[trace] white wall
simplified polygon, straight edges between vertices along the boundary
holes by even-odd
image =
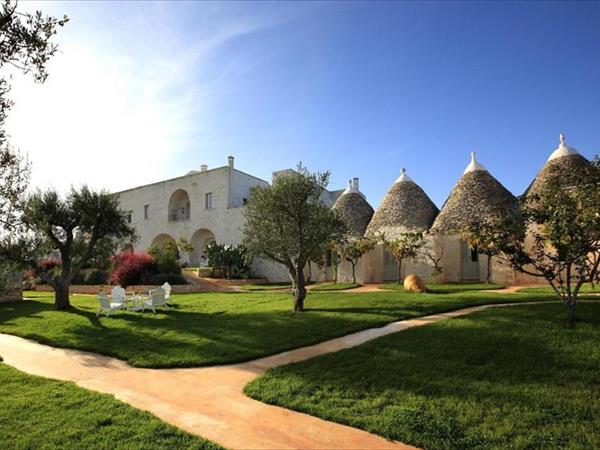
[[[132,212],[132,224],[140,237],[134,246],[137,251],[149,249],[155,237],[161,234],[168,234],[176,240],[183,237],[191,241],[193,234],[200,229],[206,229],[213,233],[217,243],[241,244],[243,217],[242,199],[249,196],[249,188],[258,184],[267,185],[265,181],[225,167],[205,171],[132,189],[118,193],[121,209]],[[168,206],[171,195],[180,188],[186,191],[190,201],[190,220],[168,221]],[[212,209],[205,209],[205,195],[212,191]],[[148,203],[150,207],[150,219],[144,219],[144,207]],[[231,193],[233,207],[229,207]],[[230,173],[232,174],[230,187]]]

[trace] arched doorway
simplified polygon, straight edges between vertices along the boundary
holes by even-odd
[[[206,229],[198,229],[192,236],[190,242],[194,249],[190,255],[189,259],[190,265],[196,267],[202,267],[207,265],[207,261],[204,254],[204,250],[207,244],[211,242],[215,241],[215,236],[210,230]]]
[[[190,202],[189,197],[186,191],[179,189],[172,194],[169,201],[168,210],[168,220],[173,221],[190,220]]]

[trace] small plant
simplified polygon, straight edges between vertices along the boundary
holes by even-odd
[[[388,240],[384,237],[382,237],[384,244],[392,255],[398,262],[398,283],[402,283],[402,262],[406,259],[412,259],[417,257],[420,251],[425,244],[424,234],[421,232],[402,232],[396,239]]]
[[[440,283],[440,278],[443,271],[442,261],[445,253],[445,248],[442,236],[434,233],[427,236],[426,242],[420,251],[420,256],[422,260],[431,265],[431,275],[437,285]]]
[[[352,265],[352,283],[356,284],[356,266],[364,254],[372,250],[376,244],[375,240],[368,238],[352,239],[341,246],[341,257]]]
[[[164,242],[151,246],[148,252],[155,262],[158,273],[167,274],[181,274],[181,267],[179,263],[179,252],[177,244],[173,242]]]

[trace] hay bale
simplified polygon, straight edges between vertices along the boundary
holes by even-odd
[[[422,278],[415,274],[411,274],[406,276],[404,280],[404,289],[409,292],[417,292],[421,293],[427,291],[424,283]]]

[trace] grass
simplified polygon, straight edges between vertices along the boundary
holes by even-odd
[[[246,291],[267,291],[276,290],[291,289],[293,285],[289,282],[266,282],[268,283],[263,283],[249,284],[240,286],[240,288]]]
[[[351,349],[319,357],[303,362],[273,369],[246,387],[246,393],[259,400],[364,429],[391,439],[430,449],[494,448],[547,449],[562,448],[600,448],[600,303],[580,303],[577,313],[580,321],[574,331],[565,327],[566,313],[563,306],[556,303],[495,309],[408,330],[381,338]]]
[[[549,285],[545,287],[541,287],[527,288],[520,289],[520,292],[525,293],[534,293],[541,294],[556,295],[554,291]],[[593,287],[590,283],[586,283],[581,287],[580,293],[584,294],[589,293],[600,293],[600,285],[596,283]]]
[[[427,284],[426,287],[431,293],[453,293],[483,290],[491,290],[502,289],[504,286],[500,284],[492,283],[446,283],[444,284]],[[402,283],[398,284],[397,282],[388,282],[379,286],[379,289],[388,290],[400,291],[404,292],[404,288]]]
[[[161,421],[151,414],[137,410],[115,399],[109,395],[96,393],[77,387],[74,383],[56,381],[25,374],[0,363],[0,436],[1,448],[6,449],[51,449],[55,448],[79,450],[88,449],[162,449],[166,448],[189,449],[219,449],[217,445],[182,431]]]
[[[314,292],[308,294],[305,313],[291,313],[292,295],[285,293],[254,292],[248,293],[205,293],[178,295],[172,297],[176,306],[172,309],[158,312],[117,312],[110,317],[96,317],[97,303],[95,296],[72,295],[73,308],[66,311],[55,311],[52,293],[26,293],[33,300],[0,304],[0,332],[17,335],[54,346],[84,350],[116,357],[138,367],[184,367],[213,365],[245,361],[312,344],[368,328],[381,326],[392,321],[457,309],[472,305],[528,300],[543,300],[549,297],[537,294],[517,294],[513,295],[472,292],[449,294],[418,294],[399,292],[382,291],[371,293]]]
[[[317,285],[310,290],[318,292],[327,291],[337,291],[351,289],[356,288],[362,286],[357,283],[346,282],[348,283],[341,283],[325,283]]]

